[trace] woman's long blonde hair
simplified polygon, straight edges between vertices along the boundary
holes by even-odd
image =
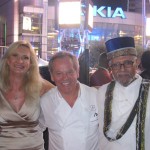
[[[8,91],[10,87],[10,83],[9,79],[10,73],[9,67],[7,63],[7,59],[20,47],[25,47],[29,48],[30,54],[30,61],[31,65],[28,71],[25,75],[23,80],[23,86],[25,93],[26,97],[33,99],[36,99],[39,94],[42,87],[42,79],[39,72],[39,66],[38,68],[37,58],[34,50],[29,42],[27,41],[21,40],[23,41],[18,41],[11,44],[7,50],[4,55],[0,60],[0,87],[1,91],[6,92]]]

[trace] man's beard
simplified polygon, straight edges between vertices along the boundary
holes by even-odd
[[[135,79],[135,75],[133,76],[132,74],[128,73],[118,73],[116,76],[116,78],[114,77],[115,80],[118,81],[121,85],[126,87],[127,86],[132,83]],[[127,80],[124,80],[125,79]]]

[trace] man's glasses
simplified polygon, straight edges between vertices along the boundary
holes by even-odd
[[[133,67],[134,61],[126,60],[128,61],[124,61],[123,63],[115,63],[110,65],[112,66],[110,66],[112,70],[117,70],[121,69],[122,65],[124,68],[129,68]]]

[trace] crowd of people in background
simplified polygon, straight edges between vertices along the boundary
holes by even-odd
[[[148,50],[143,52],[140,61],[135,47],[134,38],[130,37],[119,37],[108,40],[105,44],[107,51],[99,55],[98,69],[90,77],[90,85],[85,85],[78,80],[80,67],[78,58],[70,53],[65,51],[61,51],[52,56],[47,67],[51,81],[48,81],[41,76],[37,61],[37,57],[30,43],[24,40],[15,42],[11,44],[0,61],[0,149],[5,150],[55,150],[141,150],[150,150],[150,144],[149,140],[150,134],[150,81],[150,51]],[[48,128],[48,137],[43,140],[43,132]],[[44,140],[48,143],[48,147],[44,148]],[[137,72],[140,66],[141,71]]]
[[[107,57],[107,53],[105,52],[101,53],[99,56],[98,63],[98,67],[96,71],[91,75],[90,76],[90,80],[89,78],[90,82],[90,86],[97,87],[98,89],[98,87],[103,85],[104,84],[108,83],[112,80],[112,76],[110,71],[109,68]]]
[[[150,50],[147,50],[143,52],[141,58],[141,67],[142,67],[140,75],[141,75],[141,77],[146,79],[150,79]]]

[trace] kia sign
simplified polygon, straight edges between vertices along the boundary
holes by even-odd
[[[114,18],[119,17],[123,19],[126,19],[126,17],[124,13],[124,12],[121,7],[117,7],[113,12],[111,8],[111,7],[102,6],[99,8],[96,7],[98,6],[94,6],[93,8],[93,12],[94,16],[97,16],[97,14],[104,18]]]

